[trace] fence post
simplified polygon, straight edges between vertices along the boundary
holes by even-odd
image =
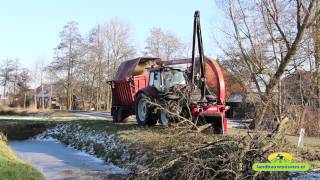
[[[304,142],[305,130],[306,129],[302,128],[300,130],[300,134],[298,142],[298,146],[297,144],[298,147],[303,147]]]

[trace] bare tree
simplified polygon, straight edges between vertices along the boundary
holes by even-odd
[[[23,107],[26,108],[27,94],[28,89],[29,91],[29,84],[31,80],[31,72],[26,68],[22,68],[19,72],[18,76],[17,77],[17,83],[16,81],[19,96],[22,97],[23,97]]]
[[[239,64],[237,70],[243,71],[249,73],[248,77],[252,83],[254,88],[258,93],[262,103],[262,107],[256,122],[257,126],[264,118],[269,108],[275,108],[272,110],[279,120],[281,119],[281,108],[276,108],[281,106],[280,101],[275,100],[276,94],[280,91],[281,84],[280,80],[284,73],[289,71],[288,66],[293,63],[299,50],[306,31],[319,15],[319,9],[314,8],[315,0],[307,1],[274,1],[270,0],[258,2],[254,1],[244,1],[240,0],[234,1],[229,0],[225,5],[225,10],[229,19],[232,30],[226,32],[229,42],[223,50],[227,59]]]
[[[33,67],[35,67],[31,69],[30,76],[32,83],[31,85],[34,89],[34,108],[37,109],[39,105],[40,106],[43,111],[45,107],[44,87],[45,79],[46,72],[47,74],[46,67],[47,65],[45,61],[45,57],[41,56],[40,57],[36,59],[33,63]],[[38,89],[40,86],[40,92],[39,94]],[[40,94],[40,96],[37,95]]]
[[[316,75],[315,80],[318,103],[320,106],[320,16],[319,14],[312,25],[311,23],[311,33],[313,41],[313,55],[315,63],[315,69]],[[320,2],[316,0],[315,5],[316,9],[320,9]],[[320,110],[318,116],[319,118],[320,116]],[[319,11],[318,13],[320,13]]]
[[[20,66],[21,66],[18,58],[17,58],[13,60],[14,64],[14,69],[12,82],[13,84],[12,101],[10,103],[11,105],[16,106],[16,97],[15,97],[17,94],[17,85],[19,76]]]
[[[10,59],[6,59],[1,65],[0,74],[1,80],[1,84],[3,87],[3,102],[4,106],[6,104],[6,100],[8,93],[7,94],[7,89],[9,85],[9,84],[13,79],[13,74],[15,69],[14,65],[14,61]]]
[[[13,59],[8,59],[2,63],[2,67],[0,70],[0,82],[3,87],[3,104],[6,104],[6,100],[10,100],[9,101],[10,106],[17,106],[18,104],[17,99],[19,99],[19,96],[23,96],[22,94],[26,91],[28,90],[28,84],[30,81],[29,71],[25,68],[23,68],[19,62],[19,58],[15,58]]]
[[[83,54],[75,71],[77,75],[74,79],[77,84],[79,91],[81,104],[84,108],[85,104],[85,101],[90,103],[89,109],[94,101],[96,111],[97,110],[106,109],[110,109],[111,99],[111,89],[106,80],[112,79],[118,67],[122,61],[132,58],[135,54],[134,42],[132,36],[130,25],[126,22],[115,18],[101,25],[98,25],[92,29],[82,43],[82,50]]]
[[[74,71],[80,56],[81,56],[80,47],[81,47],[82,39],[78,29],[78,23],[74,21],[70,21],[64,26],[62,31],[60,33],[61,42],[59,44],[55,49],[56,57],[55,56],[55,61],[51,63],[51,68],[53,68],[62,72],[66,72],[66,81],[67,87],[66,85],[67,95],[67,108],[68,110],[72,110],[73,106],[73,97],[74,93],[73,80]]]
[[[104,44],[104,46],[105,56],[108,62],[109,63],[113,63],[113,69],[116,70],[116,67],[123,61],[134,56],[136,53],[136,51],[134,47],[134,43],[132,38],[132,34],[130,26],[127,22],[122,21],[118,19],[113,19],[101,26],[101,32],[100,32],[103,38]]]
[[[107,68],[100,74],[106,79],[111,80],[114,76],[121,62],[125,60],[133,58],[136,53],[135,45],[131,28],[128,22],[115,18],[107,22],[102,25],[100,30],[100,34],[103,45],[104,56],[105,60],[104,62]],[[99,85],[103,86],[105,90],[104,93],[105,105],[108,105],[110,110],[111,100],[111,90],[110,86],[106,84],[106,81],[102,81],[105,82]]]
[[[149,30],[149,35],[147,38],[145,42],[146,43],[145,50],[145,54],[148,55],[163,58],[161,59],[167,60],[171,59],[176,58],[181,55],[182,51],[185,50],[185,47],[180,39],[173,33],[168,31],[164,31],[160,28],[153,28]]]

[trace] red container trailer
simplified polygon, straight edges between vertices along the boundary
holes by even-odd
[[[121,63],[116,74],[114,79],[110,82],[112,89],[112,107],[111,112],[114,122],[122,122],[126,121],[127,117],[134,114],[134,106],[136,95],[139,90],[144,88],[148,86],[149,75],[148,74],[148,68],[160,66],[161,62],[160,58],[144,57],[138,57],[138,58],[126,61]]]

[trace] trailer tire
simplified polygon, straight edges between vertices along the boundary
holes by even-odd
[[[118,121],[118,112],[117,114],[118,110],[116,108],[112,107],[111,109],[112,121],[113,123],[117,123]]]
[[[112,116],[114,124],[115,123],[124,123],[128,122],[128,119],[129,115],[127,111],[122,109],[123,108],[120,108],[116,110],[115,111]]]
[[[112,121],[113,123],[117,123],[118,121],[117,117],[117,113],[116,112],[113,116],[112,114]]]
[[[148,98],[145,94],[141,93],[137,96],[135,107],[135,110],[136,118],[138,125],[143,126],[148,125],[152,125],[156,124],[156,122],[152,116],[150,106],[148,102],[149,100],[150,102],[150,98]]]
[[[129,116],[127,111],[120,108],[118,111],[118,118],[117,118],[119,123],[124,123],[128,122],[128,118]]]

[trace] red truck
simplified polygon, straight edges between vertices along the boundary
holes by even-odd
[[[124,122],[129,115],[136,115],[137,123],[142,126],[147,125],[154,125],[158,122],[166,125],[177,120],[176,116],[191,120],[197,124],[211,123],[216,133],[225,133],[227,130],[227,120],[224,114],[228,108],[225,104],[225,85],[222,72],[218,63],[204,56],[202,42],[200,26],[199,12],[197,10],[195,14],[192,58],[167,61],[163,61],[159,58],[141,57],[123,62],[119,67],[114,79],[110,82],[112,89],[112,107],[111,112],[114,122]],[[198,41],[199,57],[195,59],[195,49],[196,37]],[[208,75],[215,76],[215,84],[211,83]],[[179,93],[176,89],[180,89]]]

